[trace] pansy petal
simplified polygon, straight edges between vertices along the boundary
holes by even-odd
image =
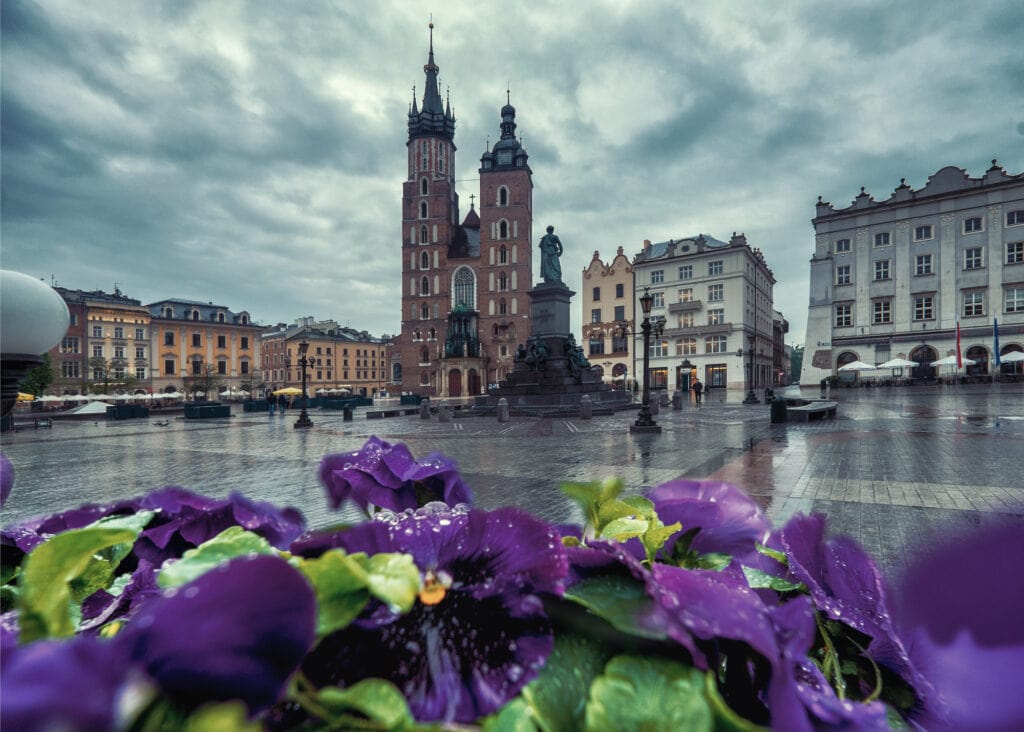
[[[0,728],[23,732],[50,732],[54,730],[73,732],[105,732],[115,728],[118,697],[128,673],[128,666],[120,648],[116,644],[87,636],[78,636],[62,641],[46,640],[19,647],[5,654],[0,676],[3,689],[3,702],[0,706]]]
[[[282,559],[265,555],[236,559],[205,574],[190,583],[143,605],[127,629],[118,638],[167,695],[190,707],[209,701],[240,699],[256,711],[276,702],[289,676],[296,669],[315,638],[315,595],[305,579]]]
[[[6,456],[0,453],[0,508],[6,502],[13,489],[15,478],[15,471],[13,465]]]

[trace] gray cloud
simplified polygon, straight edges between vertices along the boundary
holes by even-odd
[[[308,315],[333,318],[376,333],[397,332],[400,318],[400,196],[406,169],[406,115],[414,84],[421,96],[427,39],[426,12],[401,2],[224,3],[192,2],[143,3],[10,0],[1,13],[2,265],[74,287],[120,289],[147,302],[171,296],[215,301],[271,323]],[[574,286],[595,249],[608,260],[619,245],[632,255],[646,239],[659,240],[703,232],[723,239],[740,230],[766,254],[777,276],[776,305],[791,320],[791,342],[803,340],[814,201],[819,194],[843,207],[864,187],[878,199],[886,199],[902,177],[918,188],[941,166],[957,165],[978,176],[995,156],[1013,173],[1023,168],[1020,90],[1024,67],[1015,33],[1024,19],[1019,2],[985,2],[966,13],[955,3],[766,4],[762,3],[593,2],[584,6],[534,0],[494,11],[477,3],[453,1],[435,16],[435,56],[457,115],[458,183],[465,214],[485,142],[495,140],[508,87],[535,176],[535,233],[552,222],[567,245],[562,267]]]

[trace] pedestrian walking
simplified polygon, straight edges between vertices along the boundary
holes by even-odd
[[[268,407],[268,412],[271,417],[275,414],[276,404],[277,404],[276,399],[272,392],[268,392],[266,399]]]
[[[286,395],[280,394],[278,397],[278,405],[280,412],[281,416],[284,416],[288,401]]]
[[[703,388],[703,384],[701,382],[698,377],[693,383],[692,388],[694,395],[696,405],[700,407]]]

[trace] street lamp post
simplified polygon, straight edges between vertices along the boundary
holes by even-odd
[[[308,415],[307,410],[307,388],[306,373],[309,363],[309,359],[307,355],[309,343],[303,339],[298,346],[298,365],[301,370],[302,382],[302,402],[300,416],[293,426],[296,428],[304,428],[311,427],[313,424]]]
[[[650,313],[654,298],[649,292],[649,288],[645,288],[644,294],[639,298],[644,317],[641,327],[643,331],[644,352],[643,359],[644,378],[642,400],[637,419],[630,429],[630,433],[659,433],[663,430],[653,419],[650,410],[649,402],[650,396],[650,373],[649,366],[650,344],[652,325],[650,318]]]
[[[755,350],[751,342],[751,346],[746,352],[749,356],[749,362],[746,371],[746,375],[747,393],[742,404],[760,404],[760,400],[756,396],[753,386],[754,372],[754,360]],[[745,351],[741,348],[736,354],[742,359]]]

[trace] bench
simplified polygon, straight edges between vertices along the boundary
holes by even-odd
[[[837,403],[833,401],[818,401],[814,402],[803,403],[793,406],[787,406],[787,421],[800,422],[807,422],[826,419],[834,419],[836,415]]]

